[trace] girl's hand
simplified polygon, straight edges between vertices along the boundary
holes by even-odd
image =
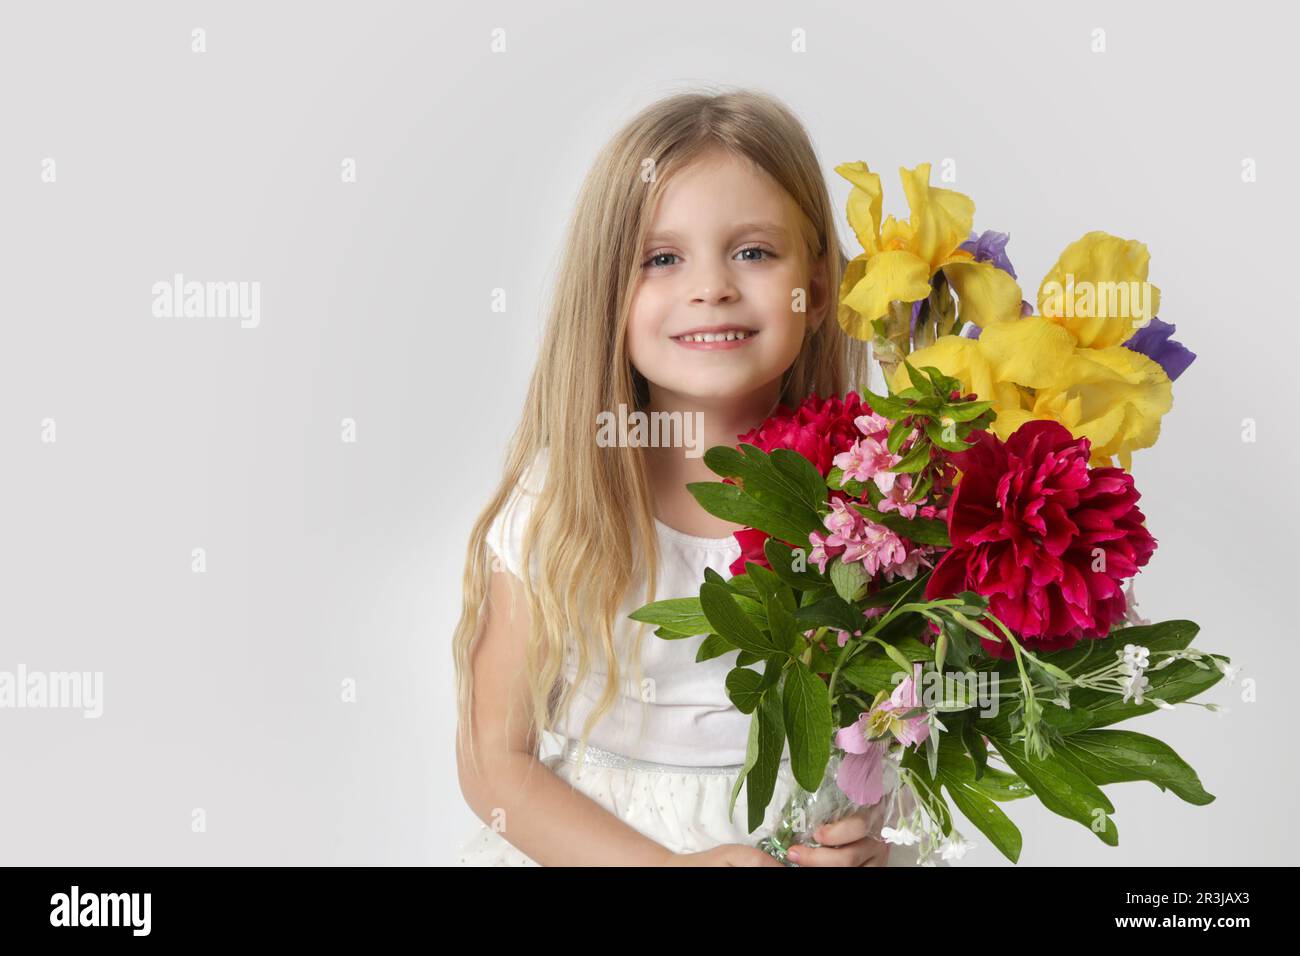
[[[860,808],[853,813],[833,823],[821,825],[812,836],[822,846],[814,847],[802,844],[793,844],[788,853],[789,859],[801,866],[886,866],[891,846],[879,839],[880,821],[884,800],[880,804]]]

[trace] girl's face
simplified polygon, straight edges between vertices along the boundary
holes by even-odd
[[[677,173],[662,193],[641,258],[640,276],[631,305],[627,333],[630,362],[650,382],[653,405],[669,404],[674,398],[707,401],[747,397],[775,384],[795,360],[803,346],[809,315],[818,316],[827,295],[821,260],[813,264],[798,229],[803,215],[792,198],[766,173],[744,158],[715,150]],[[705,342],[682,338],[692,332],[719,336],[727,332],[745,333],[743,340]]]

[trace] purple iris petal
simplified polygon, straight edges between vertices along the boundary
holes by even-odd
[[[1175,331],[1176,326],[1153,317],[1150,322],[1133,334],[1123,345],[1130,350],[1144,354],[1162,367],[1171,381],[1176,380],[1190,365],[1195,359],[1196,355],[1179,342],[1174,341],[1171,337]]]
[[[1009,233],[1002,233],[991,230],[987,230],[978,236],[973,230],[968,240],[960,245],[962,249],[972,253],[976,262],[991,261],[994,266],[1017,278],[1016,273],[1004,250],[1010,238]]]

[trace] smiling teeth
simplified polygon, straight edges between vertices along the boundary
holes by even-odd
[[[748,338],[755,333],[747,331],[729,331],[721,333],[703,333],[681,336],[677,337],[679,341],[694,342],[715,342],[728,341]]]

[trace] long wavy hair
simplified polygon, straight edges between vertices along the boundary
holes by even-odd
[[[792,407],[813,393],[827,397],[867,385],[868,345],[844,334],[834,319],[845,262],[821,165],[803,125],[777,98],[755,90],[684,91],[653,103],[628,122],[602,149],[585,179],[569,224],[543,341],[498,487],[471,531],[463,582],[463,608],[453,639],[459,723],[458,744],[474,754],[472,654],[481,629],[493,565],[486,539],[489,529],[541,451],[550,462],[523,531],[521,583],[532,616],[525,663],[531,697],[530,736],[562,726],[576,691],[599,661],[605,675],[604,690],[583,724],[579,760],[593,728],[615,703],[625,664],[615,651],[614,617],[641,569],[647,570],[645,602],[656,600],[658,544],[643,448],[597,446],[596,415],[620,406],[641,409],[649,402],[646,381],[630,363],[626,346],[627,319],[641,269],[640,255],[658,198],[674,175],[704,153],[721,148],[753,161],[787,191],[801,211],[809,261],[826,254],[828,312],[785,375],[780,401]],[[645,625],[639,625],[631,666],[638,687]],[[566,655],[576,658],[576,681],[565,680]],[[648,160],[653,160],[654,176],[642,176]]]

